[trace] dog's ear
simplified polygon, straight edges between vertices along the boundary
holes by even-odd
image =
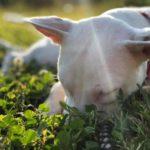
[[[148,60],[149,58],[150,60],[150,28],[143,28],[145,29],[140,29],[136,30],[136,32],[133,39],[123,41],[124,45],[125,46],[130,50],[133,52],[142,52]]]
[[[60,18],[55,16],[51,17],[36,17],[23,19],[26,21],[24,22],[28,22],[34,25],[36,29],[42,33],[46,36],[53,40],[55,43],[60,44],[62,43],[64,37],[67,36],[73,24],[73,22],[69,20]]]

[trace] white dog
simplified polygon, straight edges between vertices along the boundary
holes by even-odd
[[[35,60],[38,64],[42,65],[46,65],[53,68],[57,68],[57,62],[59,54],[59,51],[60,47],[48,39],[46,38],[44,38],[35,43],[27,50],[23,52],[23,51],[18,52],[16,51],[9,52],[5,57],[4,60],[2,64],[2,72],[5,74],[7,74],[10,68],[13,66],[13,62],[19,60],[17,61],[21,61],[25,64],[29,64],[32,60]]]
[[[25,20],[32,24],[42,33],[61,46],[60,57],[59,55],[58,75],[59,79],[64,88],[66,97],[66,101],[68,105],[77,107],[82,111],[84,111],[84,106],[88,104],[95,104],[99,110],[103,110],[110,113],[113,110],[116,103],[116,96],[120,87],[127,96],[137,89],[137,84],[142,84],[146,76],[146,62],[150,57],[150,7],[147,8],[140,9],[128,8],[116,9],[106,12],[99,16],[81,20],[77,22],[70,20],[57,17],[37,17]]]

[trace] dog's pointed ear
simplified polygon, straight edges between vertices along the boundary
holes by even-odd
[[[134,37],[133,37],[131,41],[131,39],[123,41],[124,46],[125,46],[130,50],[133,52],[141,52],[145,55],[147,59],[150,59],[150,28],[143,28],[145,29],[140,29],[136,30]]]
[[[58,17],[54,16],[52,17],[38,17],[28,18],[24,19],[26,23],[27,22],[33,24],[38,31],[42,33],[46,36],[53,40],[53,42],[58,43],[56,44],[61,44],[63,40],[64,37],[67,36],[73,24],[73,22],[69,20],[65,19],[62,19]]]

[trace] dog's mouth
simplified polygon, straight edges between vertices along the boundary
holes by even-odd
[[[114,88],[116,89],[112,90],[109,92],[104,93],[106,96],[111,94],[117,91],[118,91],[119,88]]]

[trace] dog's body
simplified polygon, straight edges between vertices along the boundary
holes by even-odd
[[[150,22],[149,18],[150,12],[150,8],[138,9],[126,8],[124,9],[116,9],[106,12],[100,16],[82,20],[78,22],[74,22],[66,19],[61,19],[57,17],[31,18],[28,22],[32,23],[38,30],[50,38],[55,42],[61,45],[61,50],[59,59],[58,76],[65,90],[66,100],[67,104],[77,107],[82,111],[84,110],[84,106],[88,104],[95,104],[98,109],[110,112],[114,109],[115,100],[120,87],[127,96],[137,89],[137,84],[142,84],[146,76],[146,62],[150,57]]]
[[[45,65],[56,69],[57,67],[57,62],[59,54],[59,46],[53,43],[48,39],[47,38],[43,38],[32,45],[28,50],[20,52],[15,51],[9,52],[5,57],[2,66],[2,70],[4,74],[7,74],[9,70],[12,66],[15,59],[19,59],[19,60],[23,61],[24,64],[30,64],[31,61],[34,60],[39,64],[41,65]]]

